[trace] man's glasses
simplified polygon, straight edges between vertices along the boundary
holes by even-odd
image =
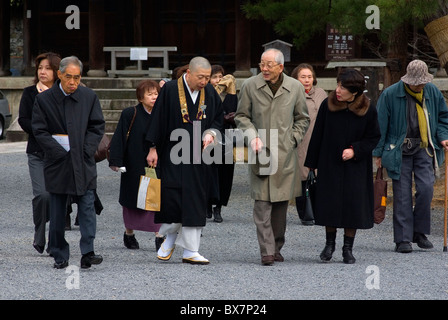
[[[280,64],[277,63],[269,62],[268,63],[262,62],[260,63],[259,64],[260,69],[267,68],[267,69],[271,69]]]

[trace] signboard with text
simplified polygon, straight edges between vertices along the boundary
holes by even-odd
[[[327,25],[326,40],[326,60],[336,60],[349,59],[354,57],[355,43],[354,36],[348,33],[341,33],[339,30]]]

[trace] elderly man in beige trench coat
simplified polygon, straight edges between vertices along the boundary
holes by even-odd
[[[301,180],[299,175],[297,147],[304,137],[310,121],[306,105],[305,92],[301,83],[283,73],[284,67],[284,57],[281,51],[274,49],[268,49],[262,54],[260,65],[261,73],[248,79],[243,83],[239,96],[238,108],[235,117],[235,122],[246,138],[248,147],[261,157],[253,163],[249,158],[249,170],[251,190],[251,197],[255,200],[253,215],[256,226],[261,256],[261,264],[266,265],[272,265],[276,261],[280,262],[285,261],[280,251],[285,242],[286,216],[289,200],[301,195]],[[261,156],[262,152],[269,156],[270,160],[276,162],[275,166],[269,165],[274,169],[267,173],[263,171]]]

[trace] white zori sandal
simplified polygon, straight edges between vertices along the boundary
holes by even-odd
[[[165,242],[160,246],[160,247],[157,253],[157,258],[160,260],[166,261],[170,259],[174,251],[175,247],[175,245],[173,245],[173,247],[167,250],[164,249],[163,246]]]
[[[209,260],[208,260],[198,253],[197,254],[187,258],[184,257],[182,260],[183,263],[196,264],[201,265],[205,265],[209,264]]]

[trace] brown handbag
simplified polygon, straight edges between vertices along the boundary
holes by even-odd
[[[107,158],[109,158],[110,139],[106,133],[105,132],[98,146],[94,156],[96,162],[100,162],[106,159]]]
[[[111,140],[107,134],[105,132],[98,146],[94,156],[96,162],[100,162],[106,159],[106,157],[109,161],[110,155],[110,146]],[[133,123],[134,123],[137,111],[136,107],[134,105],[134,114],[126,135],[126,140],[128,139]]]
[[[374,181],[374,223],[379,224],[384,220],[385,216],[386,209],[387,203],[387,181],[383,179],[383,166],[377,169],[376,177]]]

